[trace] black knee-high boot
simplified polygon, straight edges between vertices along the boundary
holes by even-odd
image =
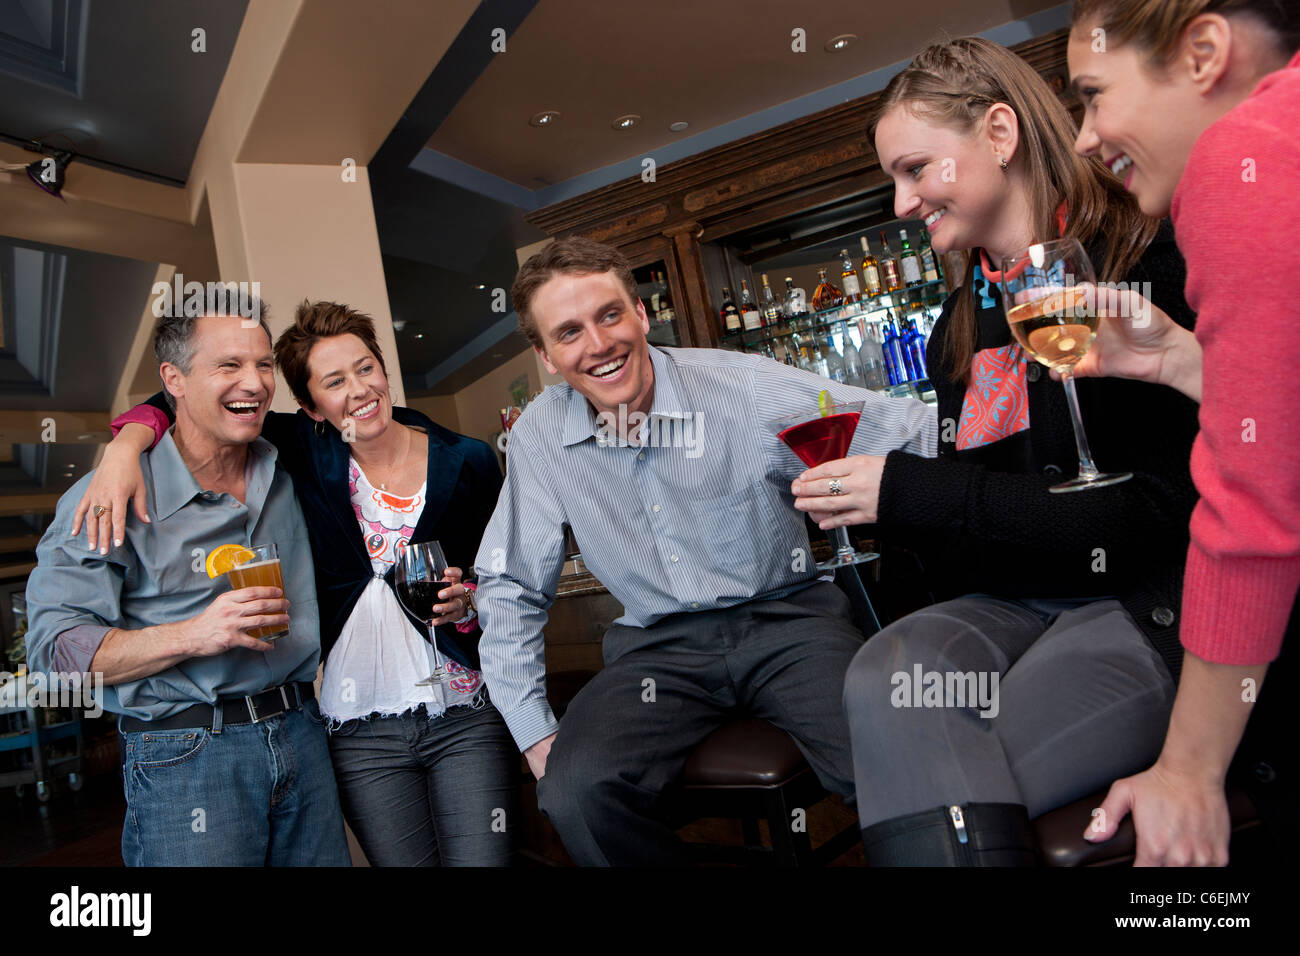
[[[1017,804],[993,803],[972,803],[961,806],[945,806],[879,822],[862,829],[862,835],[867,864],[871,866],[951,866],[1006,867],[1038,865],[1037,844],[1025,806]]]

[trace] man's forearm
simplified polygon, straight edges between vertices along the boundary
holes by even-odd
[[[1268,665],[1235,666],[1212,663],[1189,652],[1184,654],[1184,662],[1164,747],[1157,763],[1184,774],[1204,777],[1222,781],[1242,736]]]
[[[192,656],[193,652],[185,638],[183,621],[133,630],[114,628],[106,633],[89,666],[92,673],[102,674],[104,685],[113,685],[152,676]]]

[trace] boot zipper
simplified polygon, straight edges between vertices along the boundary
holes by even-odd
[[[958,839],[959,843],[964,844],[968,843],[968,835],[966,830],[964,818],[960,806],[953,805],[948,808],[949,814]]]
[[[958,842],[952,846],[955,855],[959,862],[958,865],[967,866],[974,865],[975,856],[973,847],[969,843],[969,834],[967,830],[965,818],[961,807],[957,805],[951,805],[946,809]]]

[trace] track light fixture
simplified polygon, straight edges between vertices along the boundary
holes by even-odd
[[[64,150],[55,152],[31,163],[26,167],[29,178],[38,186],[49,194],[61,199],[66,177],[66,169],[75,157],[73,152]]]

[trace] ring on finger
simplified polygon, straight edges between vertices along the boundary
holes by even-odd
[[[845,493],[842,486],[841,480],[838,478],[832,478],[829,482],[829,493],[832,495],[841,495]]]
[[[93,515],[95,518],[99,518],[112,509],[100,504],[95,504],[92,510]]]

